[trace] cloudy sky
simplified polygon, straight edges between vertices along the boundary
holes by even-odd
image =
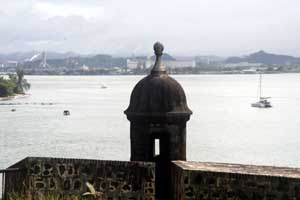
[[[79,53],[107,53],[115,55],[152,54],[152,44],[156,41],[161,41],[165,46],[167,52],[178,55],[217,55],[221,56],[242,55],[261,50],[277,53],[300,56],[300,0],[150,0],[41,0],[0,0],[0,53],[20,51],[41,50],[47,50],[63,52],[72,51]]]

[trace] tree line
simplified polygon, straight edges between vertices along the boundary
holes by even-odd
[[[16,72],[16,74],[11,74],[7,77],[9,78],[0,77],[0,97],[6,97],[13,96],[17,94],[25,94],[25,91],[30,89],[30,85],[24,77],[24,71],[21,69],[17,69]]]

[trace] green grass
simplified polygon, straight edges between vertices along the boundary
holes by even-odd
[[[31,199],[40,200],[100,200],[103,194],[103,193],[96,191],[93,185],[87,182],[86,184],[89,191],[82,194],[63,194],[53,191],[46,191],[48,192],[43,191],[37,192],[33,194],[30,192],[25,193],[17,192],[12,192],[8,193],[8,200],[33,200]],[[2,200],[1,197],[0,200]]]
[[[80,196],[76,195],[65,195],[63,196],[59,194],[55,193],[47,194],[39,193],[36,195],[34,197],[29,194],[29,195],[20,194],[14,193],[10,193],[8,196],[8,200],[30,200],[34,199],[41,200],[89,200],[86,198],[81,198]]]

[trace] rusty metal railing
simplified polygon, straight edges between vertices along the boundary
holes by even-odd
[[[1,170],[0,171],[0,176],[2,173],[2,178],[1,193],[2,198],[1,196],[1,198],[2,200],[6,200],[6,196],[5,183],[6,183],[5,178],[6,174],[9,173],[20,171],[20,169],[18,168],[9,168]]]

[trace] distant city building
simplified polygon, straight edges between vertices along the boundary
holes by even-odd
[[[263,65],[260,63],[253,63],[245,62],[241,62],[239,63],[229,63],[224,65],[224,68],[229,68],[244,67],[259,67]]]
[[[259,68],[254,67],[250,67],[252,68],[242,70],[241,72],[244,73],[256,73],[258,69]]]
[[[50,67],[51,67],[47,62],[47,56],[46,52],[42,52],[41,55],[41,62],[39,66],[43,68]]]
[[[166,61],[165,64],[167,67],[172,68],[180,68],[191,67],[195,67],[196,65],[196,64],[195,60],[177,60],[175,61]]]
[[[25,59],[25,61],[33,63],[33,62],[40,61],[39,66],[39,67],[44,68],[51,67],[47,62],[47,53],[45,52],[42,52],[38,53],[32,56],[31,58]]]
[[[220,57],[214,56],[199,56],[195,57],[196,62],[198,66],[205,66],[214,65],[214,66],[223,64],[224,60],[225,59]]]
[[[127,59],[126,63],[127,61],[127,68],[130,69],[136,69],[138,66],[139,62],[136,60],[131,59]]]
[[[16,61],[12,61],[11,60],[7,61],[4,65],[4,66],[9,68],[12,67],[14,68],[18,66],[18,62]]]
[[[127,59],[126,61],[127,65],[127,69],[133,69],[144,68],[145,64],[145,60],[137,59]]]
[[[80,68],[84,71],[89,71],[89,67],[85,65],[84,65]]]
[[[192,67],[196,67],[196,61],[194,60],[166,60],[162,62],[164,63],[164,65],[168,68],[179,68]],[[153,60],[147,60],[146,63],[146,68],[149,68],[154,65],[155,61]]]

